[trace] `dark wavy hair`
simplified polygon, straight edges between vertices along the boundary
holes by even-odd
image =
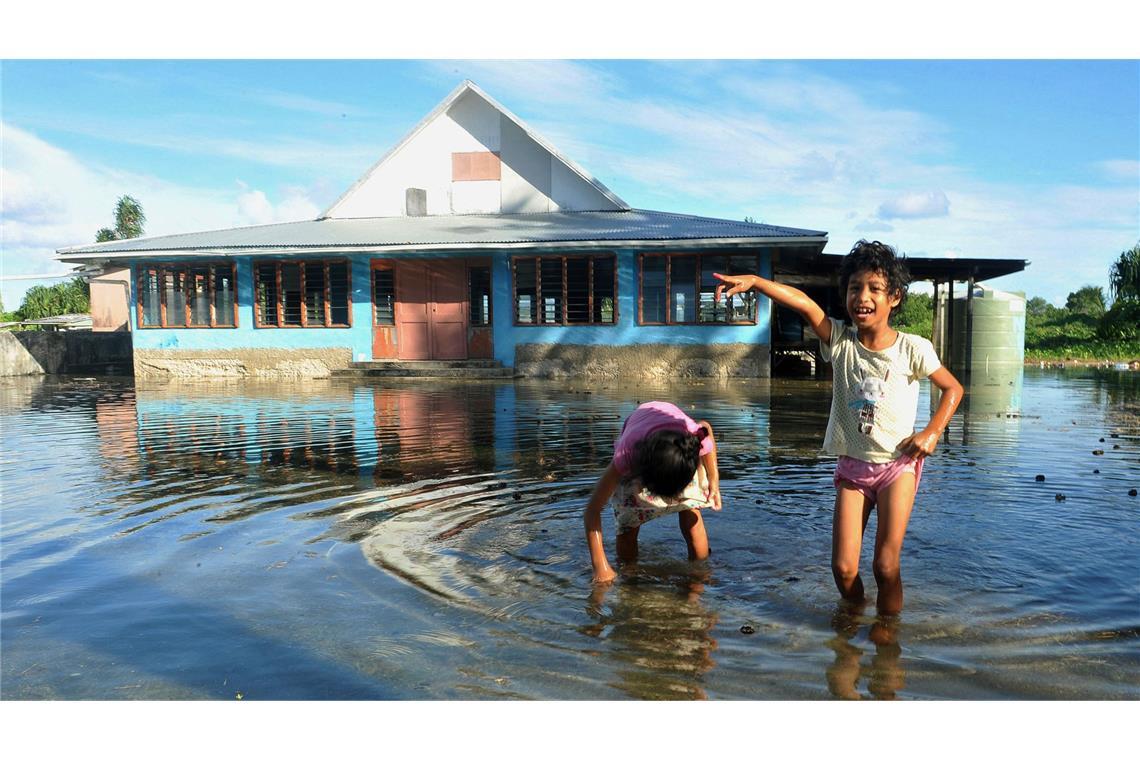
[[[661,430],[654,432],[638,443],[636,451],[636,473],[645,488],[655,495],[670,498],[679,495],[692,480],[699,464],[701,440],[707,433],[703,428],[698,435],[676,430]]]
[[[851,276],[860,271],[878,272],[886,278],[889,294],[899,296],[900,300],[898,305],[891,310],[892,318],[901,310],[907,296],[908,286],[911,281],[910,274],[905,262],[905,256],[897,254],[892,246],[876,241],[860,239],[843,259],[839,269],[841,292],[845,296]]]

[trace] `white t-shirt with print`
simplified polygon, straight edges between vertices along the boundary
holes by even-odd
[[[859,342],[856,329],[831,317],[831,343],[820,341],[822,358],[833,363],[833,398],[823,449],[831,455],[843,455],[874,463],[890,462],[902,454],[895,447],[914,432],[920,380],[927,377],[942,366],[931,342],[919,336],[901,332],[892,346],[880,351],[869,350]]]

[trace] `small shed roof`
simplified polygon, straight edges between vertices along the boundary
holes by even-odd
[[[937,258],[908,256],[904,259],[912,279],[943,282],[952,280],[965,281],[972,277],[977,282],[983,281],[1022,271],[1031,263],[1026,259],[957,258]],[[818,284],[838,284],[838,274],[843,255],[821,253],[813,255],[798,256],[790,260],[777,260],[774,271],[777,276],[788,275],[813,278]]]
[[[1029,265],[1029,261],[1022,259],[945,258],[931,258],[906,256],[905,262],[913,280],[944,281],[955,280],[964,281],[972,277],[978,282],[1022,271]],[[838,272],[839,263],[843,257],[838,255],[826,254],[820,257],[824,262],[824,266]]]
[[[0,328],[15,326],[43,326],[61,329],[90,329],[92,325],[92,317],[88,314],[66,314],[34,319],[0,323]]]
[[[800,244],[821,251],[827,240],[827,232],[655,211],[633,209],[626,211],[595,211],[326,219],[122,240],[58,249],[57,258],[68,263],[100,259],[150,258],[173,255],[207,255],[214,256],[300,253],[469,250],[515,248],[578,248],[629,246],[643,248],[735,248],[772,244]]]

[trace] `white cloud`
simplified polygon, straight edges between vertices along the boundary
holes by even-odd
[[[867,232],[871,233],[884,232],[892,232],[895,228],[890,224],[885,222],[873,220],[867,220],[855,225],[853,229],[860,232]]]
[[[906,193],[895,197],[880,205],[877,214],[882,219],[908,218],[910,219],[948,216],[950,203],[945,193],[940,191],[935,191],[915,193]]]
[[[1140,183],[1140,161],[1132,160],[1109,160],[1096,163],[1097,168],[1109,179],[1116,179],[1124,181],[1129,181],[1133,183]]]
[[[250,224],[266,224],[274,221],[273,208],[263,191],[257,189],[242,193],[238,198],[238,205],[239,211],[245,220]]]
[[[160,235],[247,225],[258,214],[265,214],[270,222],[315,218],[320,211],[301,188],[284,188],[282,201],[274,205],[262,190],[210,190],[178,185],[150,176],[134,174],[83,161],[25,130],[4,122],[2,126],[3,172],[3,204],[0,216],[3,274],[7,276],[33,274],[56,274],[68,271],[71,266],[54,260],[56,249],[92,243],[97,229],[112,226],[114,206],[120,196],[129,193],[141,203],[147,216],[146,235]],[[4,280],[2,294],[5,305],[18,306],[24,291],[36,282]],[[265,203],[261,208],[247,197],[258,192]]]
[[[285,196],[279,204],[274,205],[263,190],[250,189],[243,183],[238,182],[243,191],[237,198],[238,209],[244,223],[250,225],[309,220],[317,218],[320,210],[301,188],[291,187],[285,189]]]

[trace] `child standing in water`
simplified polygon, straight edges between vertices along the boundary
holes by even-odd
[[[841,262],[840,278],[852,327],[826,315],[820,306],[799,289],[752,275],[713,275],[724,283],[716,287],[715,300],[755,289],[779,304],[799,313],[819,338],[823,360],[833,362],[833,397],[824,443],[825,452],[839,457],[833,481],[836,489],[832,542],[832,572],[843,599],[861,603],[865,594],[858,567],[864,531],[872,509],[879,510],[872,569],[878,586],[877,608],[881,615],[896,615],[904,605],[899,555],[926,456],[933,453],[964,393],[961,385],[939,360],[929,340],[893,329],[889,321],[905,300],[910,277],[904,263],[887,244],[860,240]],[[914,432],[920,379],[927,378],[942,391],[940,401],[926,428]]]
[[[616,575],[606,559],[601,531],[601,511],[608,501],[613,508],[617,532],[617,555],[622,562],[636,560],[637,540],[640,526],[653,518],[676,512],[679,516],[679,526],[687,545],[689,560],[704,560],[709,554],[706,532],[699,510],[707,506],[718,511],[721,507],[716,448],[711,426],[705,421],[696,422],[670,402],[653,401],[640,405],[625,421],[611,461],[600,477],[587,504],[584,518],[586,537],[592,563],[594,583],[610,583]]]

